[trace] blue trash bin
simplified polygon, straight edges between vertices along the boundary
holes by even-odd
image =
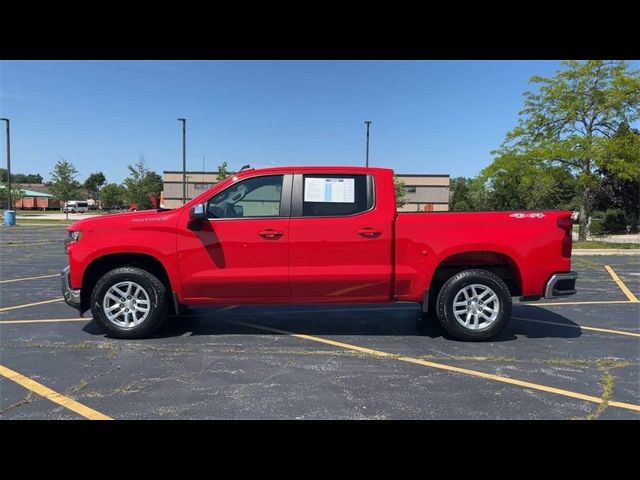
[[[16,214],[15,210],[6,210],[4,213],[4,225],[11,226],[15,225],[16,223]]]

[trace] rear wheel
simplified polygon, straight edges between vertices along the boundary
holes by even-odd
[[[100,322],[109,334],[117,338],[142,338],[150,335],[160,327],[166,318],[166,289],[163,283],[152,274],[142,269],[131,267],[121,267],[106,273],[96,284],[91,295],[91,309],[93,318]]]
[[[504,282],[497,276],[491,272],[479,269],[471,269],[460,272],[449,279],[443,286],[438,295],[437,302],[437,316],[442,326],[448,334],[457,339],[471,341],[478,341],[490,339],[499,333],[507,324],[510,319],[512,303],[510,291]]]

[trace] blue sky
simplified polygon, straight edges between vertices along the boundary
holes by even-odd
[[[12,172],[42,174],[47,180],[55,162],[62,157],[75,164],[81,181],[92,171],[103,171],[109,181],[121,182],[127,175],[126,165],[135,163],[142,154],[148,166],[158,172],[181,169],[181,127],[176,117],[187,117],[187,169],[200,171],[205,157],[205,170],[213,170],[225,160],[233,170],[247,163],[257,167],[277,165],[363,165],[365,153],[365,120],[372,120],[370,165],[390,167],[401,173],[447,173],[453,176],[474,176],[492,160],[490,152],[501,144],[506,132],[514,126],[531,75],[551,76],[560,66],[560,61],[1,61],[0,66],[0,116],[12,119]],[[1,148],[0,163],[4,167],[5,157]]]

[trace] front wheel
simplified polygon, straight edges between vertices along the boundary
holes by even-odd
[[[471,341],[487,340],[498,334],[507,324],[511,316],[512,301],[510,292],[506,284],[497,276],[491,272],[479,269],[471,269],[460,272],[453,276],[444,284],[437,297],[437,316],[443,328],[448,334],[457,339]]]
[[[124,339],[141,338],[148,336],[159,328],[166,318],[166,289],[163,283],[152,274],[139,268],[129,267],[120,267],[106,273],[96,284],[92,292],[91,301],[91,309],[93,318],[100,322],[111,336]]]

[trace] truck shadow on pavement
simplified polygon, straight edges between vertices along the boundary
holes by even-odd
[[[269,306],[260,307],[245,306],[232,309],[192,308],[183,315],[170,317],[153,338],[167,338],[184,336],[251,335],[272,335],[292,333],[320,336],[423,336],[433,338],[449,338],[436,319],[421,320],[419,308],[372,308],[342,307],[324,308],[316,306],[279,307]],[[539,307],[525,309],[514,306],[513,318],[503,332],[489,341],[500,342],[516,340],[520,337],[533,338],[575,338],[581,336],[582,332],[578,324],[561,315]],[[106,334],[97,322],[93,321],[82,329],[93,336]],[[251,325],[283,331],[268,331],[257,328]],[[532,319],[532,321],[523,320],[518,318]],[[554,323],[538,323],[538,321]]]

